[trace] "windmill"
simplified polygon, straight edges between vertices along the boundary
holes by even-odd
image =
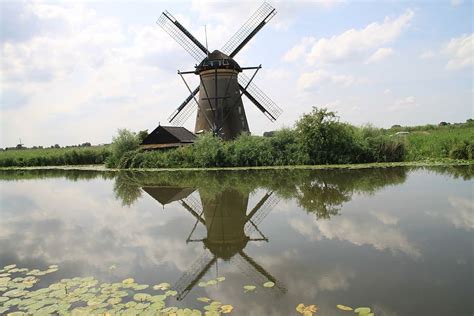
[[[157,23],[189,53],[198,63],[193,71],[178,72],[185,84],[190,94],[171,115],[168,119],[170,123],[180,126],[197,110],[195,133],[209,131],[225,140],[233,139],[243,132],[250,132],[242,100],[243,94],[272,122],[278,118],[282,111],[274,102],[255,85],[252,81],[261,67],[242,67],[233,59],[237,54],[263,27],[276,14],[276,10],[267,3],[263,3],[257,10],[228,41],[221,50],[215,50],[211,52],[201,43],[167,11],[163,12]],[[192,91],[184,77],[185,73],[199,75],[200,79],[200,85]],[[245,70],[255,70],[250,78],[242,72]],[[199,97],[195,98],[199,91]]]
[[[247,254],[243,251],[248,242],[269,241],[257,226],[269,213],[279,201],[278,196],[271,191],[265,193],[251,210],[247,213],[249,195],[234,189],[226,190],[211,197],[201,195],[200,199],[193,194],[194,189],[189,187],[169,186],[145,186],[141,188],[156,200],[162,204],[178,202],[197,220],[185,242],[202,242],[205,249],[176,283],[174,287],[178,293],[177,299],[182,300],[212,267],[218,264],[218,260],[229,261],[235,265],[256,284],[262,284],[267,281],[274,281],[277,291],[271,293],[278,294],[287,292],[285,288],[268,272]],[[193,234],[200,223],[205,227],[207,234],[206,238],[192,238]],[[260,237],[249,237],[256,233]]]
[[[201,203],[191,195],[179,202],[197,219],[188,237],[186,242],[202,242],[205,248],[203,252],[177,282],[174,287],[178,291],[177,299],[182,300],[202,278],[215,263],[217,268],[218,260],[229,261],[235,265],[256,284],[262,284],[267,281],[275,282],[276,293],[283,293],[287,290],[268,272],[247,254],[243,250],[249,242],[269,241],[259,229],[258,225],[274,207],[279,201],[278,197],[271,191],[264,194],[257,204],[247,213],[249,195],[234,189],[228,189],[211,197],[201,197]],[[191,238],[198,224],[203,224],[206,230],[206,238]],[[256,232],[259,237],[251,237]]]

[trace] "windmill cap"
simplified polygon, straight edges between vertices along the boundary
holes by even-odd
[[[241,72],[242,70],[238,63],[233,59],[219,50],[215,50],[207,56],[197,67],[196,65],[196,71],[199,72],[216,68],[221,69],[233,69]]]

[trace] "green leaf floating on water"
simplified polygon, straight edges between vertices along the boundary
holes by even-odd
[[[244,287],[243,285],[244,291],[245,292],[251,292],[255,290],[256,288],[256,286],[252,285],[245,285]]]
[[[196,299],[201,302],[207,303],[211,301],[211,299],[206,297],[200,297]]]
[[[138,293],[133,296],[133,298],[134,300],[139,301],[144,301],[149,300],[152,296],[150,294],[144,293]]]
[[[226,278],[222,276],[223,277],[218,277],[215,279],[219,282],[221,282],[225,280]]]
[[[355,309],[354,312],[359,314],[359,316],[364,316],[368,315],[371,311],[372,310],[368,307],[359,307]]]
[[[209,280],[208,282],[207,280],[207,285],[216,285],[218,282],[215,280]]]
[[[134,283],[134,279],[132,278],[128,278],[124,280],[121,282],[124,284],[130,284]]]
[[[165,290],[169,289],[171,285],[168,283],[164,282],[157,285],[154,285],[153,288],[155,290]]]
[[[266,282],[262,285],[267,288],[271,288],[275,286],[275,283],[270,281]]]
[[[16,267],[16,264],[10,264],[12,265],[8,265],[3,268],[3,270],[8,270],[12,269]]]
[[[353,309],[351,307],[339,304],[336,306],[336,307],[341,310],[346,311],[352,311]]]
[[[168,296],[174,296],[178,294],[177,291],[171,290],[167,290],[169,291],[165,292],[165,295]]]

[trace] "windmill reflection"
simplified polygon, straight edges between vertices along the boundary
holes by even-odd
[[[185,242],[203,242],[204,250],[200,257],[196,260],[177,282],[174,287],[178,293],[177,299],[182,300],[215,264],[217,269],[219,259],[229,261],[237,267],[256,284],[261,284],[267,281],[274,281],[276,291],[271,292],[278,294],[286,292],[285,288],[267,271],[247,254],[243,251],[249,242],[269,241],[267,237],[262,233],[258,226],[279,201],[277,195],[272,191],[265,193],[254,207],[248,213],[249,194],[233,189],[226,189],[216,194],[205,194],[208,192],[199,192],[199,198],[194,194],[195,188],[171,186],[162,186],[158,187],[142,187],[143,190],[164,206],[175,201],[179,202],[196,220]],[[206,238],[193,238],[194,234],[198,225],[202,225],[206,230]]]

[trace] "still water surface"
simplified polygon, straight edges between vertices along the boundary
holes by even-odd
[[[321,315],[351,315],[335,308],[337,304],[372,307],[376,315],[472,315],[474,311],[473,246],[474,213],[473,206],[473,167],[451,167],[447,168],[389,168],[349,170],[234,171],[147,173],[105,173],[85,171],[0,171],[0,267],[13,263],[26,268],[45,268],[52,264],[59,264],[60,270],[43,278],[39,287],[73,276],[93,276],[102,282],[117,282],[132,276],[138,283],[155,284],[165,281],[172,284],[179,294],[170,300],[169,305],[203,308],[196,298],[206,296],[234,306],[236,315],[292,315],[298,303],[317,304]],[[201,287],[202,283],[223,275],[227,280],[216,285]],[[257,285],[256,292],[244,293],[243,285]],[[267,280],[276,283],[273,288],[261,287]]]

